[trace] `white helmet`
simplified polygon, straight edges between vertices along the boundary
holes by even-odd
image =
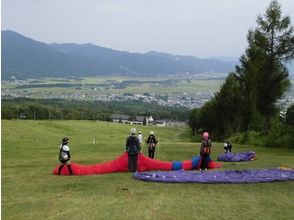
[[[150,131],[150,135],[154,135],[154,132],[152,131]]]
[[[130,131],[131,134],[135,134],[136,133],[136,129],[135,128],[131,128]]]

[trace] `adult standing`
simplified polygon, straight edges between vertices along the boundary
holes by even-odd
[[[140,147],[142,147],[143,136],[141,131],[139,131],[138,134],[138,136]]]
[[[224,143],[224,147],[225,153],[230,152],[232,152],[232,145],[229,141],[225,141]]]
[[[67,165],[68,170],[70,175],[74,175],[73,174],[71,167],[71,160],[70,149],[68,145],[69,141],[69,138],[65,137],[62,140],[62,144],[60,145],[59,154],[59,160],[61,163],[58,170],[58,175],[60,175],[62,170],[65,164],[66,165]]]
[[[203,137],[200,148],[200,158],[201,162],[200,166],[201,170],[206,170],[208,168],[208,164],[210,160],[210,155],[212,146],[211,144],[211,140],[209,138],[209,134],[208,132],[204,132],[202,137]]]
[[[126,143],[126,147],[125,151],[128,152],[128,170],[131,172],[136,172],[137,170],[137,161],[138,155],[141,151],[139,140],[136,136],[136,130],[135,128],[131,128],[130,133],[131,133],[130,136],[127,137]]]
[[[149,135],[146,141],[147,145],[148,145],[148,149],[149,157],[150,158],[154,159],[155,149],[158,142],[158,141],[155,136],[153,131],[150,131]]]

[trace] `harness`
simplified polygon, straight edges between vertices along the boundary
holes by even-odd
[[[59,160],[63,162],[65,162],[69,160],[70,160],[68,153],[68,152],[63,150],[63,146],[65,145],[62,145],[61,149],[60,147],[59,156]]]
[[[154,150],[155,148],[155,143],[154,142],[150,142],[149,144],[148,142],[148,146],[150,150]]]
[[[148,147],[150,150],[154,150],[154,149],[156,145],[156,141],[154,135],[153,137],[149,137],[147,141],[148,145]]]
[[[211,141],[209,140],[204,140],[204,146],[201,150],[201,153],[208,155],[211,153]]]

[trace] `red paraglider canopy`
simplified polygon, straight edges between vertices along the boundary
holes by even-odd
[[[101,174],[117,172],[128,172],[128,153],[124,153],[112,161],[108,161],[100,164],[88,165],[83,165],[72,162],[71,166],[74,175],[84,175]],[[138,171],[140,172],[154,170],[179,170],[181,169],[188,170],[200,168],[199,167],[200,158],[197,156],[190,160],[186,160],[182,162],[178,162],[176,161],[172,162],[156,160],[157,159],[152,159],[143,155],[144,154],[138,154]],[[208,165],[209,169],[217,168],[221,167],[221,163],[210,161]],[[69,175],[69,171],[65,165],[61,172],[61,175]],[[57,175],[59,166],[58,164],[53,171],[53,174]]]

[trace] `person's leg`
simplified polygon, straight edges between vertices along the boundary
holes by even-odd
[[[71,164],[68,164],[67,167],[69,174],[69,175],[73,175],[72,169],[71,168]]]
[[[132,169],[132,158],[130,154],[128,156],[128,171],[131,172],[133,171],[131,171]]]
[[[137,170],[137,155],[130,155],[130,159],[131,157],[130,162],[130,167],[129,171],[132,172],[136,172]]]
[[[203,170],[207,169],[208,162],[208,158],[209,158],[207,154],[202,154],[202,157],[201,170]]]
[[[138,165],[137,167],[137,161],[138,155],[133,155],[133,171],[131,172],[136,172],[137,170]]]
[[[61,164],[59,167],[58,171],[58,175],[60,175],[63,167],[64,167],[64,164]]]
[[[204,164],[205,166],[205,161],[204,163],[205,159],[205,155],[202,153],[201,155],[200,153],[201,160],[200,169],[203,170],[205,169]]]
[[[69,175],[73,175],[73,174],[71,166],[71,161],[69,160],[65,161],[63,161],[63,166],[66,165],[69,172]]]
[[[151,158],[152,158],[152,151],[150,147],[148,147],[148,157]]]
[[[152,159],[154,159],[155,151],[155,147],[153,147],[152,154]]]
[[[209,162],[210,160],[210,156],[209,155],[205,155],[204,164],[204,169],[207,169],[208,167]]]

